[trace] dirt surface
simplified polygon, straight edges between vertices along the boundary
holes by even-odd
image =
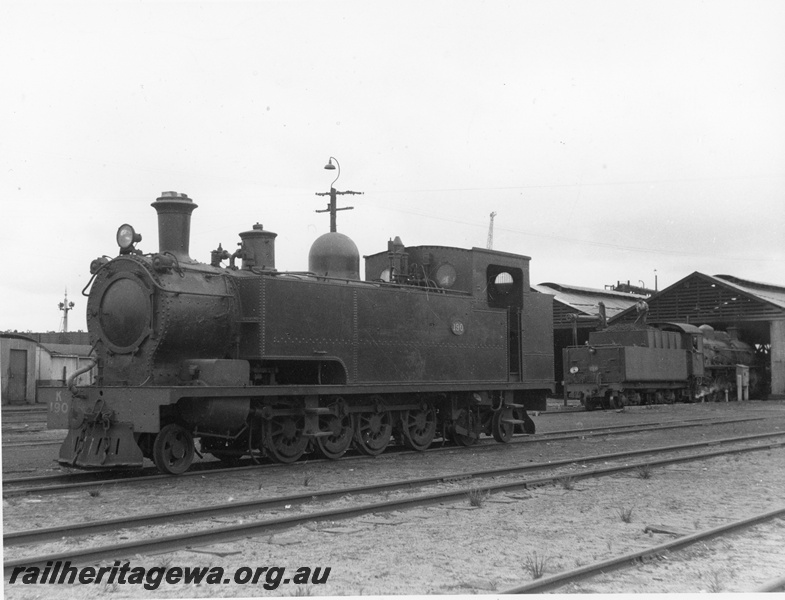
[[[529,582],[540,565],[545,576],[672,540],[669,534],[644,532],[646,527],[690,534],[785,504],[785,448],[776,448],[654,468],[647,480],[632,472],[568,483],[488,496],[479,508],[470,506],[468,493],[488,482],[456,482],[408,492],[384,494],[382,500],[446,489],[465,489],[467,496],[460,501],[330,523],[313,523],[278,533],[162,555],[127,557],[133,567],[222,567],[229,584],[161,584],[154,592],[139,585],[9,585],[6,577],[5,598],[178,597],[243,597],[294,595],[491,594]],[[5,499],[2,524],[9,531],[262,497],[490,467],[604,454],[630,449],[718,439],[785,428],[785,405],[782,401],[627,408],[623,411],[552,413],[535,416],[539,432],[576,430],[588,432],[583,439],[513,444],[418,454],[383,455],[379,458],[265,468],[232,476],[176,478],[154,485],[105,487],[95,496],[86,491],[65,495]],[[557,590],[561,593],[670,593],[750,591],[769,579],[785,574],[785,520],[774,520],[749,530],[701,544]],[[285,577],[292,578],[299,567],[331,568],[325,584],[275,584],[276,577],[261,575],[256,585],[230,582],[234,572],[243,567],[286,567]],[[329,504],[212,519],[213,527],[296,513],[380,500],[376,498],[345,497]],[[688,421],[691,427],[622,435],[588,436],[592,426]],[[147,531],[128,530],[99,539],[110,544],[142,536],[160,536],[179,532],[185,525],[170,525]],[[758,418],[739,424],[702,424],[696,419],[741,417]],[[10,548],[5,559],[40,553],[41,549]],[[577,463],[561,469],[565,475],[601,466]],[[4,451],[4,471],[13,469]]]

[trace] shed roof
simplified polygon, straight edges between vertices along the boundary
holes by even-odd
[[[92,346],[88,345],[72,344],[61,344],[43,343],[42,345],[54,355],[74,355],[82,357],[89,357],[92,352]]]
[[[598,316],[599,312],[598,303],[603,302],[606,309],[606,316],[609,318],[620,313],[637,302],[638,300],[647,298],[646,296],[609,290],[588,288],[548,282],[530,286],[540,293],[547,293],[555,296],[554,313],[554,324],[566,323],[566,314],[574,313],[592,316]]]
[[[778,319],[785,317],[785,287],[773,284],[748,281],[734,276],[726,275],[711,276],[698,272],[694,272],[648,299],[649,310],[648,321],[678,321],[696,324],[703,323],[737,323]],[[613,317],[612,321],[621,322],[636,318],[635,308],[628,308]]]
[[[729,284],[735,286],[740,290],[777,305],[785,310],[785,287],[767,283],[755,282],[728,275],[714,275],[715,278],[725,281]]]
[[[0,334],[0,338],[20,340],[43,349],[51,355],[61,355],[85,357],[89,357],[92,353],[93,349],[91,345],[77,344],[42,343],[34,339],[30,339],[29,334],[9,333],[5,332]]]

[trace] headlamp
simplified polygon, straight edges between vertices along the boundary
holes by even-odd
[[[116,238],[117,242],[122,251],[128,251],[133,248],[133,244],[139,242],[142,238],[140,234],[137,234],[132,226],[128,224],[124,224],[118,228]]]

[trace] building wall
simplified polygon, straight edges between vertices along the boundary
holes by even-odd
[[[36,378],[38,385],[55,386],[65,386],[68,377],[82,367],[87,365],[90,359],[85,357],[74,354],[50,354],[45,348],[39,347],[38,366],[38,370]],[[89,385],[93,383],[94,375],[94,369],[88,372],[78,376],[76,380],[77,385]]]
[[[2,405],[32,404],[45,401],[41,398],[40,388],[48,386],[64,386],[68,376],[89,363],[89,348],[76,346],[69,352],[66,348],[59,348],[55,354],[35,341],[21,337],[8,337],[0,336],[0,394]],[[11,379],[11,351],[24,351],[26,355],[26,374],[23,393],[18,380]],[[94,369],[77,377],[77,385],[91,385],[94,380]]]
[[[39,346],[34,341],[18,338],[8,338],[2,337],[0,341],[0,393],[3,405],[10,404],[30,404],[35,403],[36,391],[37,358]],[[24,389],[18,396],[15,391],[18,387],[11,377],[11,350],[26,351],[26,375]]]

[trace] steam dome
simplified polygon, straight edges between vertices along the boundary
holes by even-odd
[[[354,242],[346,235],[336,232],[329,232],[316,239],[312,245],[309,254],[309,270],[318,276],[360,280],[359,269],[360,258],[358,249]]]

